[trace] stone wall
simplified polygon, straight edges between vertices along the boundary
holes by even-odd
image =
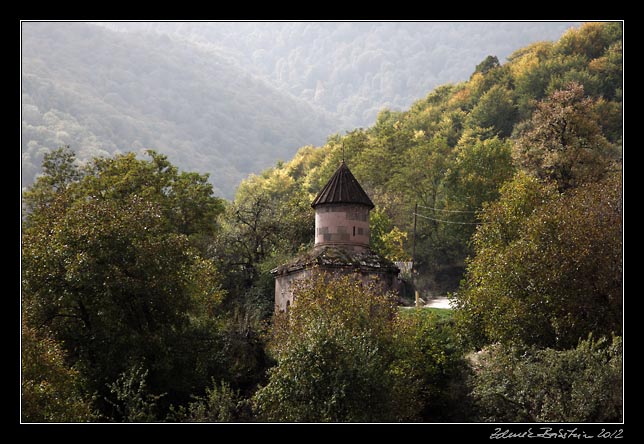
[[[321,205],[316,208],[315,223],[315,245],[349,245],[367,248],[370,242],[369,219],[369,208],[363,205],[340,204],[334,205]]]
[[[371,270],[358,270],[354,267],[333,267],[331,268],[319,267],[313,268],[306,268],[277,276],[275,280],[275,311],[285,311],[293,302],[293,287],[296,281],[302,280],[310,278],[316,273],[327,273],[328,277],[350,275],[366,284],[370,282],[375,282],[382,287],[382,292],[393,291],[400,294],[402,283],[395,274],[388,271],[379,272]]]

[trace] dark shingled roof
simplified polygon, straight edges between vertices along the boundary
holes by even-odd
[[[330,246],[316,247],[304,253],[287,263],[280,266],[270,271],[275,276],[289,274],[304,269],[316,267],[320,267],[324,269],[343,268],[350,268],[360,271],[374,273],[388,273],[397,275],[400,271],[399,267],[387,259],[368,249],[364,251],[355,252],[341,248]]]
[[[332,177],[319,193],[311,205],[314,208],[319,205],[326,204],[337,204],[341,203],[354,204],[360,204],[365,205],[372,209],[375,206],[366,193],[362,188],[349,169],[343,161]]]

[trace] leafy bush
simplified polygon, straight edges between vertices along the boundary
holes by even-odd
[[[622,422],[622,337],[614,337],[612,342],[604,338],[595,341],[591,335],[587,340],[580,341],[577,347],[569,350],[539,349],[535,347],[524,348],[495,345],[478,354],[473,381],[473,395],[481,420],[499,422]]]
[[[269,370],[269,382],[254,395],[254,406],[261,418],[269,421],[306,422],[355,422],[398,421],[413,418],[420,408],[415,382],[410,374],[398,371],[397,341],[399,333],[395,330],[397,315],[394,297],[380,293],[376,287],[362,284],[355,275],[335,279],[322,273],[308,281],[304,281],[295,292],[295,301],[288,312],[276,318],[270,346],[277,360],[277,366]]]
[[[397,372],[412,375],[421,406],[417,419],[424,422],[454,422],[469,421],[473,413],[467,385],[462,383],[469,377],[470,370],[456,333],[450,310],[442,309],[404,309],[399,320],[397,345],[399,357],[397,364]]]
[[[249,408],[248,401],[241,397],[239,391],[234,391],[227,382],[221,381],[218,385],[213,378],[212,386],[206,388],[205,396],[195,397],[195,401],[189,403],[187,407],[181,406],[178,408],[171,407],[167,420],[174,422],[237,422],[243,419],[247,419],[249,414]]]
[[[450,320],[425,311],[410,311],[401,316],[393,298],[381,292],[378,286],[362,283],[358,276],[333,277],[321,272],[309,280],[303,281],[295,292],[295,300],[288,312],[277,316],[269,346],[278,364],[270,370],[268,383],[257,391],[253,400],[255,408],[262,420],[297,422],[354,422],[451,421],[466,420],[469,413],[466,387],[462,383],[468,370]]]
[[[520,175],[502,187],[500,200],[487,208],[482,215],[482,225],[474,236],[475,256],[469,263],[466,277],[455,299],[455,318],[464,336],[476,347],[495,342],[518,343],[563,349],[573,347],[590,333],[602,336],[622,333],[622,216],[621,177],[611,177],[601,182],[583,186],[562,195],[535,180]]]
[[[149,372],[142,365],[138,364],[120,374],[116,380],[108,385],[110,392],[110,397],[105,400],[112,406],[114,410],[111,417],[123,422],[153,422],[158,420],[157,403],[164,395],[154,395],[149,393],[146,381]]]
[[[92,407],[91,398],[83,393],[81,379],[78,371],[66,365],[62,348],[47,332],[38,332],[33,328],[29,327],[23,318],[22,331],[22,345],[21,418],[22,422],[82,422],[95,420],[96,416]]]

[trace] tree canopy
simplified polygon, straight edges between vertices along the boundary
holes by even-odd
[[[25,322],[33,328],[48,327],[55,339],[64,343],[71,362],[91,384],[91,389],[105,395],[105,385],[132,366],[144,363],[151,372],[153,390],[165,389],[186,390],[170,381],[184,371],[177,361],[186,358],[172,350],[181,349],[199,326],[194,320],[208,318],[223,296],[217,272],[212,261],[204,258],[192,241],[195,237],[211,234],[218,229],[216,216],[224,209],[220,200],[212,196],[212,189],[205,177],[189,173],[180,173],[162,156],[150,152],[151,160],[139,160],[132,154],[97,160],[87,167],[74,169],[73,154],[66,147],[46,156],[50,174],[42,176],[25,196],[26,210],[22,241],[22,303]],[[197,354],[189,359],[202,359]]]
[[[501,199],[484,210],[482,224],[474,236],[475,255],[469,263],[466,278],[455,298],[457,319],[474,345],[479,347],[493,342],[516,343],[556,348],[571,348],[591,333],[601,336],[621,335],[622,311],[622,210],[621,180],[615,177],[578,188],[565,195],[559,195],[553,190],[528,177],[519,175],[516,179],[503,185]]]
[[[339,277],[321,272],[299,283],[294,293],[294,302],[287,312],[276,315],[268,345],[277,365],[269,370],[267,383],[254,394],[253,402],[260,419],[271,421],[306,422],[390,422],[443,419],[451,414],[440,409],[456,399],[457,395],[444,388],[460,377],[461,362],[453,332],[435,322],[419,316],[401,317],[396,306],[396,297],[392,294],[384,294],[376,283],[365,284],[354,275]]]

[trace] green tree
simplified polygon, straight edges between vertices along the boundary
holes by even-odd
[[[481,420],[496,422],[619,422],[623,420],[622,380],[623,376],[622,343],[621,337],[617,336],[611,342],[604,338],[596,340],[591,337],[581,341],[575,348],[561,351],[549,348],[541,349],[534,347],[524,348],[495,345],[477,355],[476,360],[472,392]]]
[[[386,189],[389,182],[392,177],[392,171],[398,171],[402,169],[407,161],[405,154],[412,145],[412,131],[406,121],[404,113],[382,110],[378,115],[377,121],[367,132],[366,140],[357,139],[360,144],[353,144],[360,146],[361,151],[354,159],[355,164],[349,164],[360,183],[368,190],[375,190]],[[337,162],[332,168],[337,168]],[[325,177],[331,177],[332,172]],[[350,139],[356,139],[354,135]]]
[[[271,349],[277,360],[277,366],[270,370],[268,383],[256,392],[253,401],[260,418],[271,421],[308,422],[353,422],[398,421],[414,418],[420,406],[411,376],[398,371],[395,341],[396,309],[394,298],[380,293],[376,287],[364,285],[353,276],[337,278],[322,273],[302,283],[295,292],[295,301],[289,311],[275,319]]]
[[[441,137],[434,137],[430,139],[422,138],[411,148],[406,152],[407,162],[407,167],[394,171],[390,188],[404,193],[412,200],[426,206],[436,207],[442,198],[442,187],[445,176],[450,164],[450,148],[445,138]],[[411,169],[409,165],[415,165]]]
[[[520,128],[515,143],[515,157],[518,164],[527,171],[539,178],[556,181],[561,191],[584,183],[598,180],[605,176],[609,168],[619,157],[619,150],[604,137],[595,113],[592,99],[585,96],[582,85],[572,83],[565,89],[553,92],[550,96],[537,105],[537,109],[529,122]]]
[[[599,78],[600,83],[598,92],[607,100],[619,100],[621,103],[623,84],[622,86],[623,68],[623,44],[621,39],[611,45],[602,56],[595,59],[589,62],[588,67],[589,72],[595,75]]]
[[[483,95],[468,115],[467,122],[469,126],[474,126],[482,128],[489,128],[492,136],[507,137],[511,134],[515,123],[518,117],[518,112],[513,100],[513,94],[505,87],[498,85],[494,85],[486,92]]]
[[[488,55],[484,60],[475,67],[475,73],[479,72],[485,74],[491,69],[499,67],[500,65],[498,58],[496,56]]]
[[[82,172],[76,161],[75,154],[69,146],[63,146],[54,151],[44,155],[42,166],[42,173],[31,187],[24,192],[22,197],[23,211],[23,218],[26,224],[30,222],[35,223],[34,219],[38,217],[41,211],[46,213],[46,207],[53,204],[55,200],[60,199],[67,187],[76,182],[82,177]]]
[[[83,177],[62,187],[51,187],[49,197],[29,209],[22,236],[22,301],[30,325],[48,327],[55,339],[63,343],[71,361],[97,394],[99,407],[105,408],[106,384],[112,383],[124,370],[143,360],[150,372],[149,385],[154,393],[184,394],[201,378],[206,385],[210,375],[198,374],[213,372],[212,348],[218,344],[213,328],[206,336],[196,334],[222,298],[218,274],[212,262],[201,257],[198,250],[191,245],[193,236],[205,235],[216,230],[216,220],[211,219],[218,211],[219,199],[208,195],[203,178],[178,173],[163,157],[151,153],[152,161],[142,161],[129,154],[109,159],[98,159],[83,171]],[[44,176],[35,184],[36,188],[53,181],[49,176]],[[190,353],[184,342],[190,339],[194,340]],[[204,351],[201,344],[209,344]]]
[[[466,130],[456,147],[441,156],[437,153],[426,154],[430,159],[438,161],[427,164],[427,170],[418,169],[411,173],[418,176],[413,187],[427,186],[424,200],[419,200],[419,214],[417,232],[417,268],[424,276],[435,275],[432,280],[423,285],[437,292],[453,291],[458,285],[464,265],[464,260],[471,252],[468,243],[477,223],[476,213],[485,202],[490,202],[498,198],[498,189],[513,173],[510,145],[497,137],[482,140]]]
[[[159,361],[171,359],[169,340],[188,327],[191,312],[199,314],[198,298],[221,299],[214,266],[190,251],[186,237],[168,231],[159,208],[138,198],[132,198],[129,202],[95,201],[76,202],[63,216],[50,220],[49,226],[32,227],[23,237],[23,303],[32,308],[30,321],[35,325],[48,325],[59,339],[64,341],[74,359],[78,359],[86,375],[96,382],[115,376],[129,360],[146,356]]]
[[[78,198],[82,195],[112,200],[118,200],[132,195],[136,195],[159,205],[172,230],[191,238],[212,235],[218,231],[218,218],[224,209],[222,200],[214,196],[212,186],[208,181],[208,175],[189,172],[179,172],[177,168],[169,162],[165,156],[148,149],[149,160],[137,159],[135,153],[128,153],[110,158],[96,158],[90,166],[82,183],[77,189]]]
[[[611,177],[599,183],[589,184],[562,195],[526,176],[520,175],[502,188],[499,201],[489,206],[482,214],[481,225],[474,237],[475,256],[468,264],[466,277],[454,299],[456,304],[455,318],[465,336],[478,348],[490,342],[518,343],[563,349],[574,346],[590,333],[597,335],[621,334],[622,304],[622,240],[621,181],[619,177]]]
[[[405,261],[410,259],[404,249],[404,243],[407,239],[407,233],[402,231],[397,227],[392,225],[391,221],[384,209],[377,208],[370,213],[370,240],[372,250],[392,261]]]
[[[506,140],[496,137],[484,140],[477,137],[469,137],[465,134],[454,149],[455,158],[445,180],[446,184],[448,199],[451,209],[470,211],[460,215],[462,216],[471,215],[459,221],[466,222],[474,222],[473,212],[479,210],[486,203],[495,201],[499,196],[499,188],[512,177],[514,170],[511,152],[511,144]]]
[[[534,110],[536,102],[542,99],[546,94],[546,90],[550,80],[552,67],[548,61],[551,57],[553,44],[552,42],[537,42],[518,50],[508,57],[512,74],[512,79],[515,86],[514,90],[516,94],[520,118],[524,119],[529,118]]]
[[[412,240],[412,228],[413,212],[416,202],[420,206],[429,208],[442,207],[445,201],[444,184],[452,160],[450,154],[451,149],[445,137],[435,136],[429,138],[424,135],[419,135],[414,145],[407,152],[406,156],[408,165],[404,168],[394,172],[388,190],[390,194],[399,193],[403,198],[403,205],[398,205],[399,209],[396,216],[391,223],[408,232],[407,239]],[[419,219],[417,238],[416,270],[420,270],[425,275],[431,270],[435,270],[442,265],[450,262],[451,256],[450,240],[445,237],[442,229],[435,221]],[[411,242],[406,242],[406,254],[411,257]],[[424,284],[417,279],[417,284]]]
[[[422,406],[417,419],[423,422],[466,422],[471,420],[473,413],[468,386],[462,383],[470,376],[470,367],[464,358],[464,354],[451,316],[442,317],[427,309],[410,309],[402,311],[397,328],[397,349],[400,357],[396,365],[396,372],[400,374],[413,375],[418,392],[417,396]]]

